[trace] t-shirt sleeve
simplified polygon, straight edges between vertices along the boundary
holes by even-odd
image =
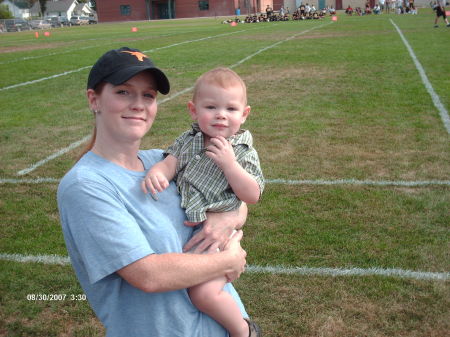
[[[77,181],[68,186],[58,197],[63,225],[68,232],[77,255],[85,266],[90,282],[94,283],[124,267],[154,252],[151,248],[135,219],[127,210],[119,195],[111,186],[95,181]]]
[[[181,135],[175,140],[173,144],[168,147],[164,152],[164,157],[165,157],[170,154],[177,158],[179,158],[182,151],[182,147],[186,143],[189,131],[187,131]]]

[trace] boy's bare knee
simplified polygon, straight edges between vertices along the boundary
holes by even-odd
[[[201,309],[207,309],[212,302],[216,301],[219,295],[212,291],[211,290],[211,289],[207,287],[203,287],[199,286],[201,287],[196,287],[189,289],[189,295],[193,303],[199,310],[204,311]]]

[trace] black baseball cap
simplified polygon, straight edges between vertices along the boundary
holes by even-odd
[[[90,71],[87,84],[87,89],[94,89],[100,82],[107,82],[115,85],[119,85],[125,82],[140,72],[144,71],[148,71],[152,73],[156,81],[158,91],[165,95],[169,93],[170,89],[170,84],[166,76],[161,70],[157,68],[149,58],[139,50],[126,47],[122,47],[122,48],[111,50],[107,52],[99,58]]]

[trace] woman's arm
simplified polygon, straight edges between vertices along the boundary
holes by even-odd
[[[230,282],[238,278],[245,268],[246,260],[245,261],[246,253],[239,244],[242,237],[242,231],[238,231],[229,242],[222,252],[213,254],[189,254],[177,253],[155,254],[149,255],[117,271],[117,273],[129,283],[140,290],[147,292],[164,292],[188,288],[193,286],[216,278],[225,276]]]
[[[242,203],[239,209],[232,211],[220,213],[207,212],[207,219],[203,224],[203,229],[194,235],[184,247],[183,250],[186,252],[190,251],[193,247],[197,246],[194,252],[196,253],[200,253],[204,251],[216,251],[218,248],[222,250],[228,242],[233,230],[237,230],[242,228],[247,218],[248,208],[246,204]]]

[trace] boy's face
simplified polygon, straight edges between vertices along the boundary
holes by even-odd
[[[202,131],[208,138],[212,138],[220,136],[227,138],[237,133],[241,126],[245,121],[250,111],[250,107],[245,104],[242,86],[237,85],[231,86],[225,89],[219,86],[214,85],[202,84],[198,91],[195,102],[189,101],[188,106],[192,119],[198,122],[199,126]]]

